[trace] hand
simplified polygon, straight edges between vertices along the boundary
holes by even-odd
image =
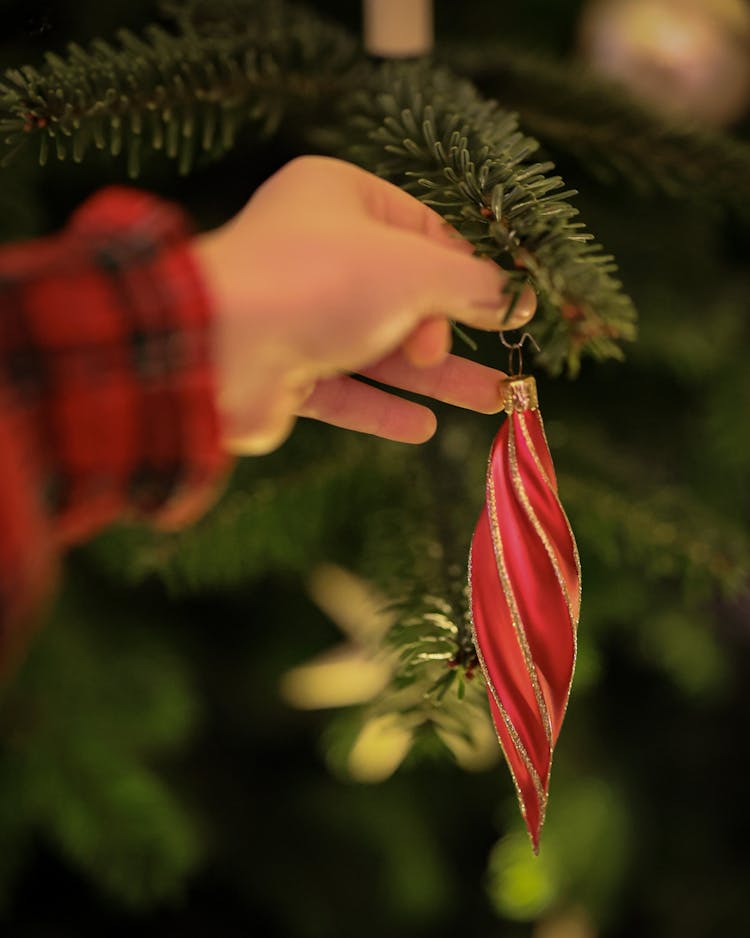
[[[429,208],[395,186],[343,161],[309,156],[291,161],[261,186],[244,209],[226,225],[195,240],[194,248],[216,310],[216,352],[219,409],[228,446],[236,452],[268,452],[287,438],[297,414],[404,442],[421,443],[433,435],[437,421],[429,409],[352,378],[354,372],[395,387],[482,412],[497,412],[501,406],[499,383],[504,373],[449,354],[451,334],[449,319],[482,329],[518,328],[533,316],[537,299],[528,287],[519,298],[510,321],[505,321],[510,301],[503,291],[508,276],[494,262],[473,256],[473,248]]]

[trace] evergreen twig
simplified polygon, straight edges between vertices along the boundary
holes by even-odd
[[[252,3],[193,3],[176,11],[180,32],[176,35],[155,24],[146,28],[142,37],[121,29],[116,44],[97,39],[86,49],[70,43],[65,57],[49,52],[41,68],[30,66],[7,70],[0,82],[0,131],[7,147],[3,165],[32,143],[43,166],[52,152],[58,158],[81,162],[92,147],[117,155],[126,151],[129,176],[138,176],[143,148],[160,151],[177,161],[180,173],[189,172],[199,151],[216,156],[233,148],[239,127],[254,120],[264,135],[275,131],[287,110],[296,105],[309,117],[325,97],[340,88],[353,63],[355,45],[345,32],[295,7]]]
[[[713,207],[724,205],[746,216],[750,213],[750,145],[727,134],[664,114],[635,99],[624,88],[590,72],[583,64],[554,61],[495,42],[482,45],[445,44],[439,49],[441,59],[476,82],[483,92],[499,99],[504,105],[518,112],[522,125],[557,153],[571,155],[607,184],[623,179],[644,195],[660,193]]]
[[[30,66],[8,71],[0,85],[0,127],[9,149],[5,161],[33,140],[44,164],[52,147],[58,158],[81,161],[92,146],[115,155],[126,149],[130,175],[137,174],[144,145],[177,160],[180,172],[188,172],[199,150],[214,156],[232,148],[239,125],[254,119],[269,133],[294,103],[305,102],[308,126],[321,125],[311,118],[317,104],[330,110],[337,97],[330,92],[353,86],[366,88],[366,94],[350,97],[342,115],[346,125],[328,136],[337,153],[351,156],[417,194],[444,213],[482,252],[517,269],[509,288],[517,295],[527,277],[540,293],[546,313],[534,326],[544,349],[539,360],[553,371],[576,371],[583,353],[602,358],[622,356],[618,342],[633,337],[635,312],[614,276],[615,266],[583,228],[558,176],[548,176],[552,163],[528,163],[539,143],[520,133],[514,116],[481,99],[471,85],[442,70],[405,66],[376,69],[356,55],[355,43],[345,32],[297,6],[248,0],[198,1],[174,8],[177,35],[151,25],[142,38],[121,30],[118,47],[98,39],[86,50],[71,44],[66,59],[49,52],[41,70]],[[360,147],[351,146],[350,134],[360,137]]]
[[[341,152],[403,187],[436,209],[476,246],[477,250],[521,274],[513,282],[514,291],[527,277],[539,294],[544,312],[531,328],[543,350],[537,361],[557,373],[565,366],[574,375],[584,352],[597,358],[622,357],[619,341],[634,338],[635,309],[615,275],[617,268],[580,221],[574,221],[579,212],[567,200],[576,192],[565,189],[561,177],[549,175],[555,164],[529,161],[540,144],[519,131],[516,117],[481,97],[472,85],[443,70],[421,65],[388,64],[375,74],[372,86],[350,99],[345,108],[348,119],[338,141]]]
[[[687,492],[674,487],[643,491],[637,494],[588,476],[560,474],[560,486],[580,541],[590,544],[600,562],[617,570],[634,564],[647,580],[679,580],[685,588],[700,588],[709,595],[734,596],[746,587],[750,573],[750,539],[742,527],[718,517]]]

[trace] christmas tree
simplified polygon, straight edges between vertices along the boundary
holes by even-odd
[[[9,3],[2,41],[0,219],[4,241],[53,231],[85,196],[105,183],[130,181],[184,204],[202,228],[225,221],[270,173],[301,152],[333,153],[383,175],[437,208],[483,253],[514,272],[513,289],[531,281],[541,301],[531,330],[541,350],[526,360],[537,377],[561,492],[581,550],[584,590],[576,681],[560,745],[540,857],[533,857],[495,740],[470,635],[465,584],[469,541],[483,498],[486,455],[499,419],[442,408],[436,438],[414,449],[302,421],[281,450],[237,463],[229,488],[196,526],[169,536],[129,525],[111,529],[67,558],[63,588],[27,659],[0,699],[0,909],[11,934],[78,935],[135,928],[146,934],[258,933],[285,936],[493,934],[549,936],[702,935],[750,925],[745,895],[743,754],[747,698],[750,450],[746,440],[750,151],[746,127],[711,128],[709,111],[690,121],[638,100],[583,65],[576,53],[583,4],[437,4],[435,54],[419,60],[376,61],[361,49],[359,12],[346,3],[291,4],[259,0],[95,5],[71,0],[56,9]],[[502,368],[508,359],[496,336],[455,336],[463,354]],[[704,6],[704,29],[726,27],[722,4]],[[681,12],[687,24],[696,6],[685,0]]]

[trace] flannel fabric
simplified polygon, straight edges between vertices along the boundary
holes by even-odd
[[[110,188],[87,200],[60,235],[0,249],[0,646],[0,670],[22,618],[50,576],[56,552],[125,513],[145,516],[172,527],[193,518],[207,504],[226,465],[220,441],[210,357],[210,308],[201,278],[188,248],[188,226],[179,209],[136,190]]]

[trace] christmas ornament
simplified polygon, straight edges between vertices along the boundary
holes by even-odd
[[[565,712],[573,674],[580,603],[580,566],[575,540],[557,494],[557,482],[540,415],[534,378],[519,374],[505,381],[505,420],[492,445],[487,472],[486,503],[477,522],[471,547],[469,576],[474,639],[486,683],[494,725],[516,787],[520,807],[536,853],[546,808],[552,755]]]
[[[717,126],[727,125],[746,113],[750,100],[750,6],[743,0],[591,0],[581,20],[580,35],[583,57],[598,71],[625,84],[634,93],[667,112]]]

